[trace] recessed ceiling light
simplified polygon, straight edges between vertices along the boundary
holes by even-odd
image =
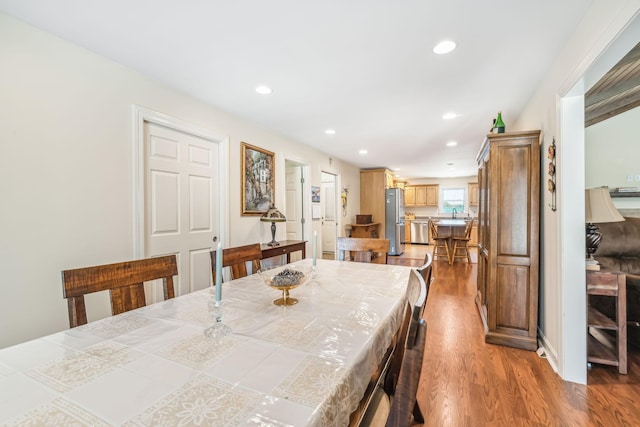
[[[457,145],[457,142],[455,141],[450,141],[446,143],[446,146],[451,147],[453,147]]]
[[[333,129],[326,129],[325,132],[325,134],[329,135],[333,135],[337,132]]]
[[[455,49],[456,48],[456,44],[454,41],[450,40],[444,40],[440,42],[433,48],[433,52],[437,54],[445,54],[449,53]]]
[[[368,150],[364,149],[360,149],[359,152],[360,155],[364,155],[368,154]]]
[[[446,120],[454,119],[454,118],[458,117],[458,114],[454,112],[448,112],[443,115],[442,118]]]
[[[260,85],[255,88],[255,90],[256,92],[263,95],[267,95],[272,93],[272,89],[269,87],[265,85]]]
[[[450,162],[446,164],[449,166],[454,166],[454,163]]]

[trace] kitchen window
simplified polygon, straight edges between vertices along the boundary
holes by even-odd
[[[464,209],[465,188],[443,188],[442,190],[441,205],[440,209],[442,213],[453,213],[453,209],[455,209],[457,213],[462,213]]]

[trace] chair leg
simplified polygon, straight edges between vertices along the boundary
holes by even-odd
[[[449,246],[448,242],[445,242],[444,244],[446,252],[449,265],[452,265],[453,261],[452,255],[450,251],[449,250]],[[455,245],[454,243],[454,247],[455,249]],[[455,254],[455,250],[454,248],[454,252]]]
[[[424,417],[420,408],[417,401],[416,402],[414,406],[413,413],[414,421],[418,423],[423,424],[424,422]]]

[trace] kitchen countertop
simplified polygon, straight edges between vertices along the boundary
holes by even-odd
[[[437,225],[446,226],[462,226],[466,225],[466,221],[465,221],[461,219],[441,219],[437,221]]]

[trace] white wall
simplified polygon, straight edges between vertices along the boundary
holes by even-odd
[[[568,99],[562,103],[561,98],[571,95],[582,98],[585,88],[583,76],[588,69],[640,10],[640,0],[608,0],[604,2],[594,1],[583,20],[539,86],[533,90],[532,98],[513,126],[512,130],[542,129],[543,161],[541,207],[541,249],[540,327],[551,365],[557,365],[561,375],[566,379],[583,383],[586,378],[586,365],[583,353],[572,348],[571,339],[579,337],[583,351],[585,346],[584,322],[576,321],[576,316],[584,318],[584,225],[584,176],[572,176],[570,164],[580,165],[575,170],[583,171],[584,165],[583,143],[584,131],[577,135],[569,133],[567,139],[563,141],[563,134],[567,135],[561,127],[561,123],[571,121],[572,117],[565,117],[568,112],[580,114],[572,107],[580,103]],[[558,147],[557,161],[558,169],[557,193],[558,209],[555,213],[550,209],[551,195],[546,189],[546,151],[555,136]],[[570,253],[569,259],[564,258],[566,253]]]
[[[585,167],[585,182],[586,188],[605,186],[610,188],[623,187],[636,187],[640,190],[640,144],[638,140],[639,136],[640,107],[638,107],[588,127],[585,132],[585,156],[586,160]],[[618,209],[635,209],[640,208],[640,198],[614,198],[613,202]],[[627,176],[632,176],[635,181],[627,182]]]
[[[229,138],[229,212],[230,246],[270,240],[269,226],[254,217],[241,217],[240,212],[240,142],[245,141],[276,153],[276,162],[285,155],[307,160],[310,165],[312,185],[320,185],[320,169],[330,169],[341,175],[342,185],[351,188],[348,217],[359,211],[359,169],[335,159],[329,165],[329,156],[186,96],[136,72],[4,15],[0,14],[0,136],[3,145],[0,160],[0,270],[2,274],[2,296],[0,300],[0,348],[67,328],[68,322],[66,303],[63,299],[60,272],[65,269],[133,259],[132,152],[132,105],[136,104],[177,118]],[[89,319],[109,315],[108,298],[100,295],[93,304]],[[276,204],[281,206],[285,192],[285,170],[276,168]],[[279,227],[277,238],[284,238],[284,227]]]

